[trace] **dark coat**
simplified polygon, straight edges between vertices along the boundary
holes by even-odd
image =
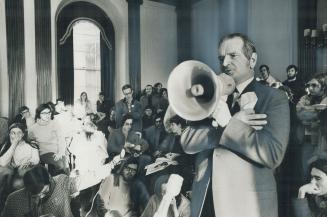
[[[133,119],[133,129],[137,131],[141,131],[142,127],[142,116],[143,112],[141,104],[137,100],[133,100],[130,114],[132,115]],[[117,127],[121,127],[122,125],[122,119],[125,114],[129,113],[127,104],[124,98],[115,104],[115,115]]]
[[[126,142],[126,141],[136,145],[141,145],[142,152],[148,149],[149,145],[148,145],[147,141],[141,138],[139,133],[137,133],[134,131],[130,131],[126,139],[122,131],[122,128],[117,128],[119,129],[116,129],[109,135],[107,149],[108,154],[116,154],[120,153],[124,146]]]
[[[173,146],[175,141],[173,137],[168,134],[167,133],[164,128],[158,128],[153,125],[153,126],[150,127],[144,130],[144,136],[147,141],[148,141],[149,145],[149,151],[152,156],[156,151],[165,151],[171,146]],[[164,149],[166,150],[161,150]]]

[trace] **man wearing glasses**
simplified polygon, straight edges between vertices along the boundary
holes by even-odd
[[[124,96],[124,98],[117,102],[115,106],[116,121],[117,127],[121,127],[122,125],[122,120],[123,116],[129,113],[132,115],[134,121],[133,124],[133,130],[140,131],[141,131],[142,127],[142,107],[139,101],[135,100],[133,95],[134,93],[132,88],[131,85],[127,84],[122,87],[122,91]]]

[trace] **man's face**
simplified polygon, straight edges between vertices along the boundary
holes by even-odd
[[[99,99],[100,101],[104,101],[104,95],[99,95]]]
[[[294,69],[296,68],[291,68],[287,71],[287,75],[288,79],[292,79],[296,77],[297,73],[298,72]]]
[[[156,118],[155,120],[155,124],[156,128],[160,128],[162,125],[162,119],[160,118]]]
[[[123,127],[122,128],[123,132],[127,133],[131,130],[133,122],[133,120],[131,119],[127,119],[124,123]]]
[[[123,91],[124,97],[125,95],[126,100],[132,100],[133,98],[133,92],[131,88],[126,88],[128,89],[124,89]]]
[[[318,189],[319,193],[316,195],[320,196],[325,195],[327,194],[327,175],[322,171],[318,169],[314,168],[312,168],[311,173],[311,178],[312,176],[311,183]]]
[[[267,80],[269,76],[269,72],[267,68],[266,67],[262,67],[260,71],[261,75],[261,77],[263,80]]]
[[[181,125],[180,124],[172,123],[170,125],[171,130],[173,134],[180,135],[181,131]]]
[[[138,168],[137,164],[129,164],[125,166],[122,172],[122,176],[125,181],[131,181],[134,177],[137,171],[137,167]]]
[[[237,37],[232,38],[224,40],[220,46],[218,51],[222,72],[225,73],[233,78],[236,84],[239,84],[247,80],[252,77],[254,73],[253,72],[250,68],[250,62],[243,53],[242,50],[243,46],[243,42],[241,38]],[[255,63],[255,61],[253,66],[254,68]]]
[[[305,86],[308,91],[309,91],[310,95],[317,96],[321,96],[322,94],[322,89],[321,84],[317,81],[319,80],[313,79],[309,81]]]
[[[147,95],[151,95],[152,93],[152,87],[153,86],[150,85],[146,86],[145,91],[145,92]]]
[[[156,84],[156,91],[159,93],[162,87],[162,84],[158,84],[157,86]]]
[[[146,108],[144,112],[146,113],[144,114],[150,117],[152,114],[152,110],[148,108],[147,109]]]

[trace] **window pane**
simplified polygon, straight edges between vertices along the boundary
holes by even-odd
[[[86,91],[91,102],[94,103],[96,102],[98,95],[101,89],[101,77],[100,54],[100,31],[97,26],[92,23],[88,21],[78,21],[73,28],[74,58],[74,96],[75,100],[80,97],[80,92]]]

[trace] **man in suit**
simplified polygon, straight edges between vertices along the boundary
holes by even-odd
[[[274,170],[282,161],[287,145],[289,133],[289,109],[288,100],[285,94],[279,90],[265,86],[255,81],[254,76],[254,69],[257,59],[256,51],[252,42],[244,35],[237,33],[222,37],[219,45],[219,59],[221,64],[222,72],[227,74],[233,78],[236,84],[235,94],[230,95],[225,103],[222,99],[212,117],[219,121],[219,115],[226,115],[230,120],[219,125],[217,129],[203,122],[204,124],[189,125],[182,133],[181,142],[185,152],[191,154],[197,154],[196,165],[196,174],[194,180],[192,195],[198,195],[192,199],[192,217],[198,216],[259,217],[277,217],[278,213],[276,186],[274,175]],[[243,105],[247,100],[254,105],[249,107]]]
[[[148,150],[149,154],[153,157],[158,157],[156,156],[160,155],[162,150],[160,148],[163,144],[163,142],[165,146],[173,144],[174,142],[173,136],[168,134],[165,130],[164,126],[163,125],[163,115],[164,114],[160,113],[155,115],[155,121],[154,125],[153,125],[148,128],[144,130],[144,136],[146,140],[147,140],[149,144],[149,148]]]
[[[137,157],[139,165],[138,170],[138,174],[142,173],[145,166],[150,163],[151,157],[143,153],[149,148],[148,142],[142,138],[142,134],[140,132],[136,132],[132,130],[132,126],[134,120],[132,115],[128,113],[122,117],[122,127],[113,130],[108,137],[107,150],[109,157],[112,157],[119,153],[125,148],[127,155],[131,155]]]
[[[143,114],[142,106],[139,101],[135,100],[134,97],[134,92],[131,85],[127,84],[126,84],[122,87],[122,91],[124,95],[124,98],[118,101],[115,105],[115,119],[117,126],[117,128],[122,126],[122,122],[123,116],[129,113],[132,115],[133,119],[133,127],[132,125],[133,130],[137,131],[141,131],[142,129],[142,112]]]

